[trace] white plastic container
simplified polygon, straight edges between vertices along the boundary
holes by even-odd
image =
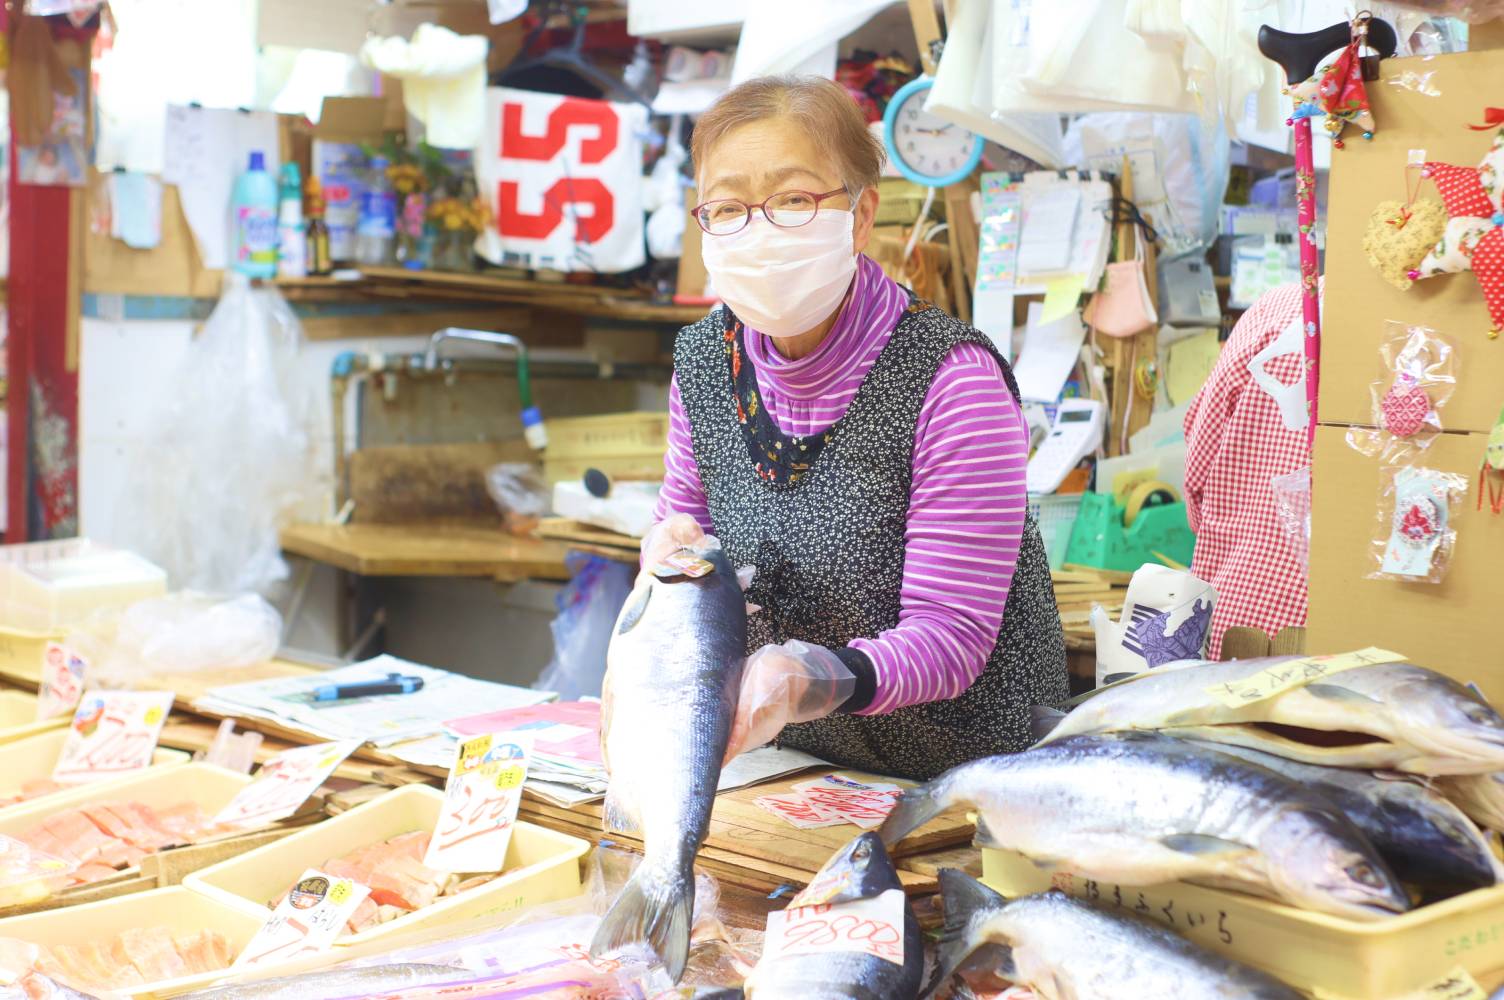
[[[0,814],[23,807],[51,796],[45,796],[8,806],[2,801],[9,795],[19,793],[26,782],[49,778],[66,742],[69,732],[67,728],[54,728],[0,746]],[[159,747],[154,753],[152,769],[185,764],[191,761],[191,756],[183,751]],[[106,781],[96,787],[107,788],[117,781]],[[61,794],[74,791],[76,787],[61,790],[50,794]]]
[[[79,539],[0,546],[0,627],[38,632],[53,632],[81,622],[97,610],[128,605],[142,599],[161,596],[167,591],[166,572],[134,553]]]
[[[38,700],[35,696],[24,691],[0,690],[0,746],[31,737],[39,733],[59,729],[65,725],[69,719],[67,715],[40,721],[36,720]]]

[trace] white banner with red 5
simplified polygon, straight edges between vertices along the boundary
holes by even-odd
[[[559,270],[616,273],[644,264],[642,185],[643,134],[647,126],[647,110],[641,106],[538,93],[507,88],[488,89],[485,138],[475,160],[478,182],[491,210],[492,222],[476,241],[476,251],[492,263]]]

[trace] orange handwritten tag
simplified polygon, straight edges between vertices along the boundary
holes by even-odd
[[[335,878],[316,869],[308,869],[277,906],[231,966],[237,968],[284,961],[303,954],[328,950],[342,933],[351,916],[370,893],[369,888],[346,878]]]
[[[768,961],[788,955],[804,955],[849,952],[863,953],[900,965],[904,963],[904,924],[906,900],[902,889],[890,889],[875,897],[832,905],[820,904],[772,912],[768,916],[762,961]]]
[[[150,767],[162,728],[173,704],[174,694],[165,692],[90,691],[85,694],[74,714],[68,735],[52,776],[59,783],[79,783],[110,778]]]
[[[87,661],[67,646],[56,642],[49,642],[45,645],[38,696],[37,720],[44,720],[71,713],[75,710],[81,698],[87,674]]]
[[[473,737],[460,743],[446,783],[445,801],[423,862],[436,870],[455,873],[499,872],[503,869],[531,753],[531,738],[518,732]]]
[[[240,790],[231,802],[214,817],[214,822],[246,828],[264,825],[293,815],[345,759],[361,745],[361,741],[353,740],[294,748],[277,755],[264,763],[253,781]]]

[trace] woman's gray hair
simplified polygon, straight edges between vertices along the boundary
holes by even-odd
[[[743,125],[771,118],[788,118],[803,128],[818,148],[829,153],[838,166],[842,183],[851,195],[877,185],[885,158],[883,143],[869,130],[867,121],[855,101],[838,83],[821,77],[784,75],[757,77],[740,84],[721,96],[695,123],[691,141],[691,154],[697,170],[703,167],[711,147],[726,134]]]

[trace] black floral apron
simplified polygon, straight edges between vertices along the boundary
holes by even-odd
[[[725,306],[680,332],[675,349],[675,371],[713,526],[733,565],[757,567],[748,600],[764,609],[749,620],[748,653],[764,645],[796,639],[838,649],[858,637],[873,637],[898,625],[914,440],[920,410],[942,361],[958,343],[976,343],[993,353],[1017,399],[1011,369],[985,336],[917,298],[911,302],[842,418],[825,433],[805,438],[782,435],[759,402],[752,363],[741,346],[742,326]],[[848,767],[922,780],[970,759],[1027,748],[1032,705],[1055,705],[1069,697],[1064,642],[1043,542],[1032,515],[1025,525],[1000,635],[983,672],[967,691],[954,699],[909,706],[885,715],[837,715],[784,728],[778,742]]]

